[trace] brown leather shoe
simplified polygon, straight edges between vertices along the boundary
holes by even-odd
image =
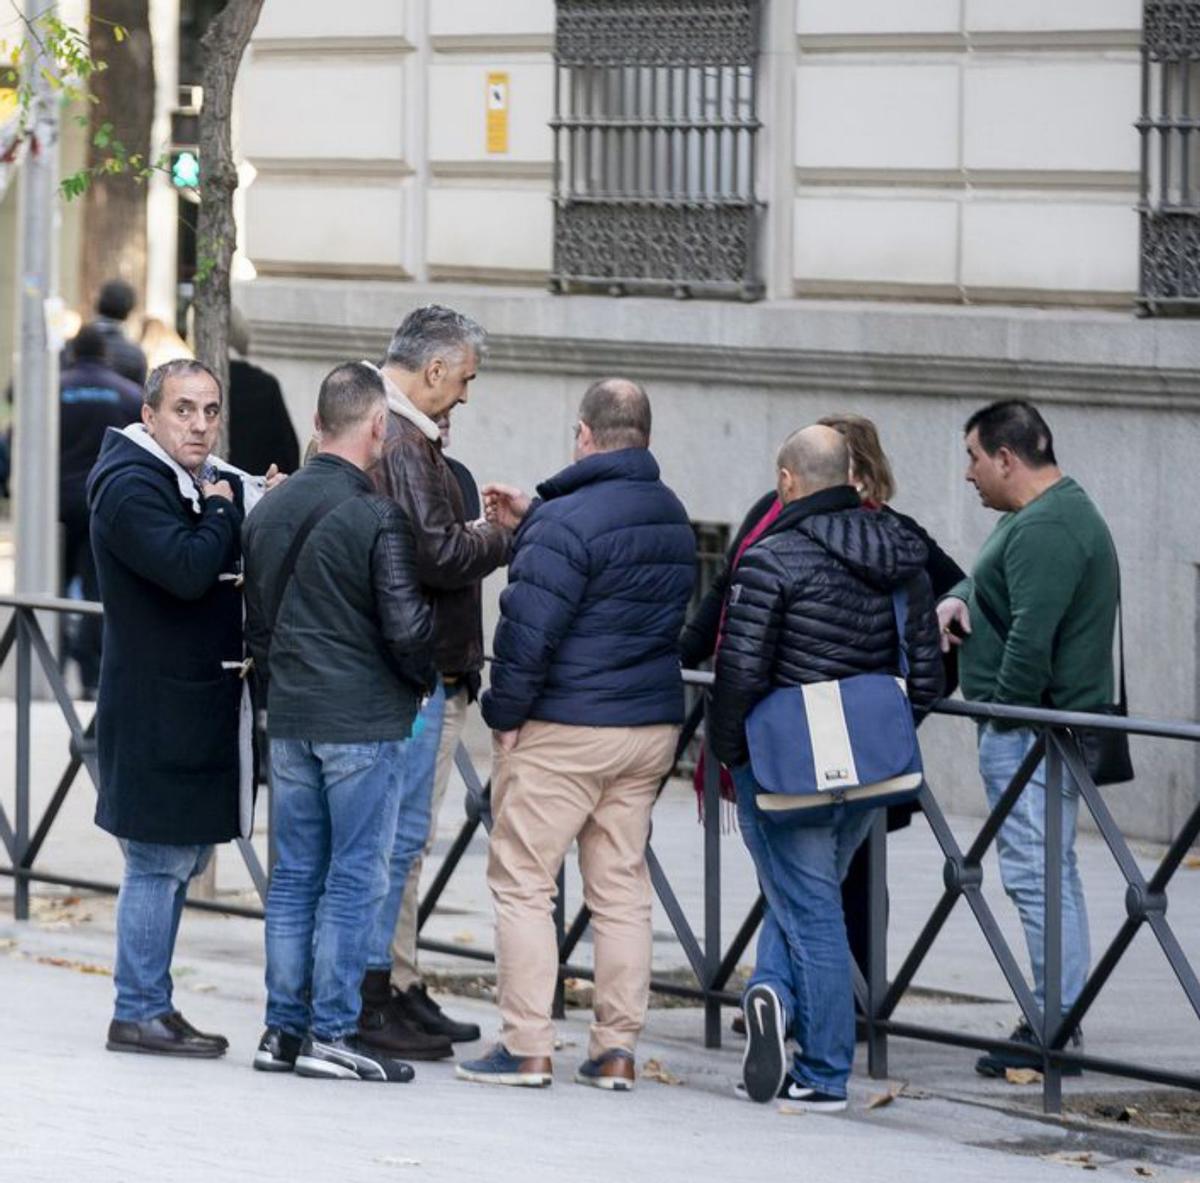
[[[575,1082],[611,1091],[630,1091],[634,1088],[636,1076],[634,1055],[626,1050],[618,1048],[609,1050],[597,1058],[584,1061],[576,1072]]]
[[[551,1057],[545,1056],[522,1057],[511,1053],[501,1044],[496,1044],[485,1056],[458,1064],[455,1072],[458,1078],[479,1083],[488,1083],[522,1087],[549,1087],[553,1081]]]

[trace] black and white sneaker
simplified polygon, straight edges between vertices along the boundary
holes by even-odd
[[[747,1040],[743,1060],[743,1080],[748,1099],[765,1104],[775,1098],[784,1082],[787,1071],[785,1052],[785,1024],[782,1006],[779,997],[773,989],[765,984],[751,987],[744,997],[743,1003],[747,1032]]]
[[[328,1079],[341,1079],[386,1082],[410,1082],[415,1074],[411,1065],[383,1054],[365,1045],[357,1035],[349,1035],[336,1040],[322,1040],[311,1036],[304,1040],[295,1061],[295,1073],[299,1076]]]
[[[253,1067],[261,1071],[282,1073],[293,1071],[303,1040],[299,1037],[276,1027],[269,1027],[264,1032],[254,1056]]]
[[[777,1100],[793,1102],[805,1099],[814,1094],[816,1090],[798,1083],[789,1073],[785,1078],[776,1095]],[[740,1081],[735,1084],[734,1093],[740,1100],[750,1100],[744,1081]]]

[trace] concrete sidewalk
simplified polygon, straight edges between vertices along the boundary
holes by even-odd
[[[569,1082],[587,1041],[584,1012],[568,1012],[554,1088],[545,1094],[466,1085],[445,1065],[420,1065],[415,1085],[377,1088],[265,1077],[247,1067],[262,1024],[262,924],[190,911],[184,921],[176,963],[177,1001],[199,1027],[224,1031],[234,1044],[224,1062],[192,1064],[107,1054],[102,1039],[111,1011],[112,899],[36,887],[34,918],[27,925],[0,919],[0,1180],[57,1180],[84,1172],[90,1180],[387,1179],[404,1170],[419,1178],[550,1179],[569,1173],[585,1180],[616,1172],[661,1179],[763,1179],[790,1169],[867,1181],[996,1179],[1018,1170],[1029,1180],[1061,1178],[1064,1165],[1092,1165],[1111,1178],[1121,1178],[1200,1179],[1200,1142],[1121,1126],[1041,1121],[1039,1089],[983,1080],[972,1073],[973,1052],[904,1040],[891,1041],[891,1086],[905,1081],[905,1093],[887,1106],[867,1108],[890,1084],[868,1080],[861,1061],[852,1084],[852,1110],[844,1117],[796,1116],[733,1101],[730,1090],[740,1068],[740,1043],[726,1031],[726,1048],[704,1050],[702,1012],[695,1008],[654,1009],[639,1059],[656,1058],[686,1083],[675,1088],[646,1079],[631,1098],[602,1095]],[[1151,935],[1141,934],[1085,1025],[1089,1053],[1194,1072],[1199,1025]],[[960,902],[897,1017],[984,1034],[1005,1032],[1017,1011],[966,906]],[[891,966],[897,966],[940,894],[942,861],[925,823],[921,819],[891,840]],[[689,787],[676,784],[665,793],[655,816],[654,845],[695,928],[702,933],[702,836]],[[121,866],[116,844],[90,824],[94,796],[85,775],[76,786],[38,864],[48,871],[115,881]],[[479,837],[465,857],[426,933],[467,950],[491,948],[491,908],[483,878],[484,839]],[[1082,836],[1080,852],[1097,957],[1124,917],[1124,884],[1099,839]],[[723,936],[728,941],[756,896],[754,876],[738,835],[722,838]],[[35,731],[35,820],[61,771],[66,743],[51,709],[38,708]],[[1185,867],[1172,885],[1170,917],[1188,954],[1200,964],[1200,871]],[[1020,928],[990,862],[984,869],[989,899],[1022,964],[1026,963]],[[223,850],[217,889],[230,902],[255,902],[235,850]],[[660,972],[678,971],[686,962],[662,909],[655,908],[655,964]],[[1068,1104],[1108,1091],[1127,1096],[1138,1086],[1090,1073],[1066,1084]],[[429,877],[461,823],[461,785],[453,785]],[[485,1002],[454,997],[450,1009],[478,1019],[488,1040],[496,1032],[495,1011]],[[457,957],[430,955],[426,968],[478,978],[488,968]],[[0,761],[0,799],[11,810],[11,762]],[[10,751],[12,710],[0,708],[0,750]],[[568,912],[579,904],[579,883],[572,865],[567,879]],[[0,879],[0,917],[11,916],[11,881]],[[950,819],[964,847],[979,823]],[[1138,861],[1148,871],[1161,851],[1139,846]],[[473,731],[469,744],[484,765],[484,737]],[[587,964],[592,951],[585,940],[575,959]]]

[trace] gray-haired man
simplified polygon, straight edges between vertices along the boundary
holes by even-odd
[[[425,847],[433,822],[431,806],[439,745],[447,696],[477,694],[483,662],[479,609],[481,579],[508,560],[512,533],[499,525],[466,521],[462,491],[444,456],[437,419],[465,401],[487,341],[483,328],[469,317],[437,304],[414,309],[396,329],[382,368],[390,407],[383,459],[373,472],[376,489],[399,502],[413,528],[418,577],[431,599],[434,613],[435,663],[440,674],[437,688],[426,704],[409,747],[403,798],[391,859],[389,893],[380,911],[369,945],[360,1028],[363,1039],[381,1049],[412,1058],[434,1059],[451,1054],[451,1043],[479,1038],[476,1025],[457,1023],[443,1014],[414,977],[415,935],[412,925],[397,927],[411,868]]]

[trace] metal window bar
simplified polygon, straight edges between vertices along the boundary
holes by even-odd
[[[632,6],[611,0],[558,0],[555,63],[555,234],[552,291],[602,290],[614,295],[637,291],[760,298],[763,293],[758,255],[763,204],[755,196],[753,142],[759,129],[755,95],[762,0],[664,0]]]
[[[1140,225],[1139,311],[1147,315],[1200,310],[1200,192],[1192,179],[1197,175],[1200,121],[1195,114],[1200,108],[1200,0],[1143,0],[1141,113],[1135,124],[1140,138],[1140,196],[1138,208]]]
[[[964,854],[928,786],[922,789],[921,808],[944,857],[942,895],[891,981],[886,966],[886,830],[881,816],[870,834],[870,890],[872,915],[866,976],[855,970],[855,990],[867,1029],[869,1074],[877,1078],[888,1075],[888,1036],[893,1035],[985,1051],[1013,1046],[1007,1040],[896,1020],[896,1009],[960,898],[965,898],[997,964],[1038,1041],[1043,1071],[1043,1103],[1048,1112],[1061,1106],[1061,1068],[1068,1064],[1115,1076],[1200,1091],[1200,1075],[1065,1050],[1071,1033],[1085,1018],[1143,925],[1149,928],[1199,1020],[1200,982],[1167,919],[1168,886],[1200,833],[1200,803],[1190,813],[1149,879],[1145,877],[1082,761],[1071,729],[1083,726],[1200,744],[1200,723],[1157,721],[943,700],[933,712],[973,720],[1003,719],[1035,728],[1039,737]],[[1047,761],[1047,803],[1061,800],[1063,776],[1069,772],[1128,886],[1125,919],[1094,967],[1069,1013],[1055,1024],[1062,963],[1061,928],[1053,902],[1061,897],[1061,815],[1048,804],[1046,820],[1047,911],[1046,948],[1047,1007],[1043,1015],[983,894],[982,859],[1042,758]],[[115,894],[115,884],[36,871],[37,855],[81,766],[95,778],[94,739],[79,723],[35,613],[100,612],[100,606],[41,596],[1,596],[0,607],[15,611],[0,640],[0,668],[15,648],[17,665],[16,824],[0,804],[0,841],[10,860],[0,873],[15,879],[14,917],[28,918],[30,883],[39,882]],[[763,917],[764,903],[760,894],[729,946],[722,952],[718,765],[709,752],[705,784],[704,941],[698,937],[650,843],[647,855],[652,881],[696,979],[696,985],[652,978],[653,991],[700,1001],[705,1007],[705,1045],[720,1046],[720,1007],[739,1004],[727,985]],[[70,762],[34,834],[30,835],[30,730],[34,655],[38,659],[71,732]],[[467,785],[466,820],[419,907],[419,926],[424,925],[481,827],[490,828],[489,790],[460,744],[455,762]],[[556,912],[560,957],[559,977],[592,978],[591,970],[568,961],[591,920],[586,906],[579,909],[568,927],[561,880]],[[420,948],[474,960],[494,962],[493,953],[421,937]],[[263,910],[213,901],[186,901],[190,907],[259,919]],[[703,723],[703,700],[693,708],[680,734],[677,756]],[[265,877],[248,842],[241,847],[261,894],[265,896]],[[711,685],[713,675],[685,670],[684,681],[699,686]]]

